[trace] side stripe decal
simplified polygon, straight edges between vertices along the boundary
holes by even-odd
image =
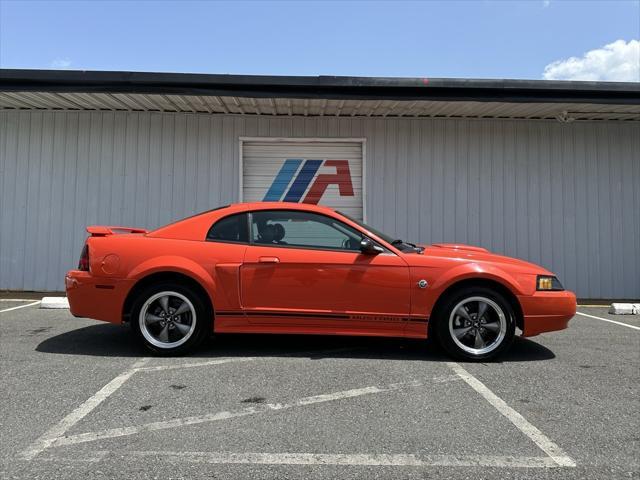
[[[407,322],[428,323],[428,319],[424,317],[408,317],[394,316],[366,315],[359,314],[355,315],[317,313],[300,312],[300,313],[289,312],[267,311],[249,311],[245,312],[239,311],[218,311],[215,315],[222,316],[267,317],[286,317],[307,318],[330,319],[335,319],[357,321],[368,321],[379,322],[381,321],[392,322],[396,321]]]

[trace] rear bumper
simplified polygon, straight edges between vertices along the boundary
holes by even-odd
[[[114,323],[122,323],[122,318],[124,302],[133,282],[129,280],[93,277],[88,271],[71,270],[65,275],[65,286],[71,313],[77,317],[84,317]]]
[[[576,312],[576,297],[574,293],[569,291],[549,291],[547,292],[537,292],[530,296],[519,296],[518,299],[522,308],[524,319],[524,329],[523,336],[528,337],[540,334],[541,333],[566,329],[569,321],[573,318]]]

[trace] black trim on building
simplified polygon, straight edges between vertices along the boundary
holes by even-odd
[[[300,98],[407,100],[466,101],[532,103],[587,103],[640,105],[640,83],[486,79],[406,78],[322,76],[272,76],[95,71],[38,70],[0,69],[0,91],[91,93],[130,93],[250,97],[257,98]]]

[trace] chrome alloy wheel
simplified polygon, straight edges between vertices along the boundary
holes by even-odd
[[[178,347],[186,342],[193,335],[196,325],[196,311],[191,301],[183,295],[174,291],[163,291],[153,295],[143,304],[139,316],[139,325],[141,333],[148,342],[157,347],[165,349]]]
[[[449,331],[452,339],[457,346],[466,352],[473,355],[483,355],[495,350],[501,343],[505,337],[507,329],[507,321],[503,309],[494,301],[486,297],[475,296],[466,298],[456,305],[449,318]]]

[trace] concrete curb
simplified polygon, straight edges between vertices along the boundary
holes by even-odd
[[[65,297],[43,297],[40,306],[41,309],[68,309],[69,307],[68,299]]]
[[[612,303],[609,310],[609,314],[620,315],[633,315],[640,314],[640,303]]]

